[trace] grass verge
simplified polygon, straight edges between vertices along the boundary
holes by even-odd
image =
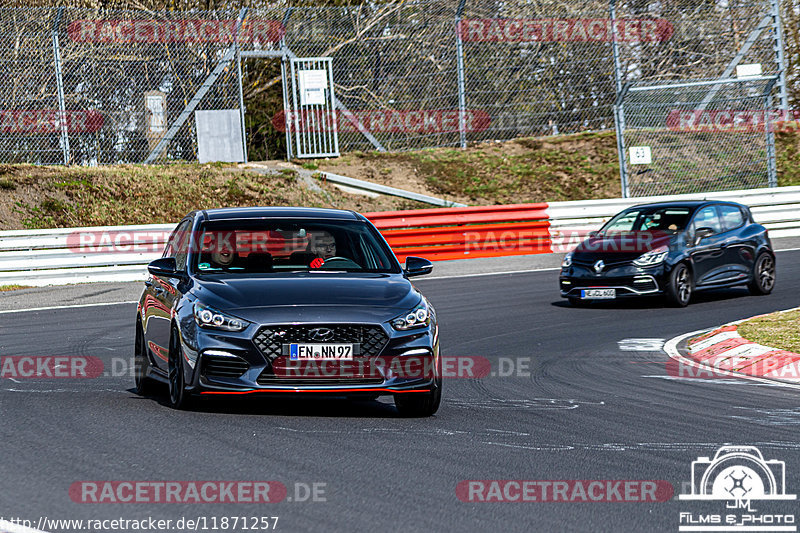
[[[28,286],[13,284],[11,285],[0,285],[0,292],[7,292],[24,289],[33,288],[30,286]]]
[[[383,196],[376,198],[346,193],[320,181],[312,188],[290,168],[271,174],[263,174],[232,165],[176,163],[168,165],[119,165],[99,167],[46,167],[30,165],[0,165],[0,230],[162,223],[175,222],[192,210],[222,207],[259,206],[287,206],[330,207],[360,211],[374,211],[421,208],[427,205],[399,198]]]
[[[738,332],[742,337],[759,344],[793,352],[800,353],[800,329],[798,325],[800,321],[800,309],[790,311],[773,313],[748,320],[738,325]]]

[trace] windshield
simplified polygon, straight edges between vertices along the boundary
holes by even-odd
[[[385,273],[400,273],[400,268],[390,250],[369,225],[359,221],[319,221],[272,219],[216,221],[207,222],[202,225],[197,238],[198,253],[193,254],[193,270],[198,274],[241,274],[322,271]]]
[[[621,212],[604,225],[599,233],[608,234],[643,231],[657,231],[671,233],[676,233],[685,229],[688,223],[691,212],[690,208],[678,207],[643,207],[641,208],[634,208]]]

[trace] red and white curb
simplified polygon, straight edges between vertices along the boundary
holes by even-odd
[[[687,333],[670,340],[665,344],[664,349],[671,358],[681,364],[703,370],[716,377],[733,377],[786,386],[793,388],[800,388],[800,354],[762,345],[741,337],[738,332],[738,325],[750,318],[720,326],[712,331],[702,330]],[[690,339],[687,346],[687,354],[681,353],[677,347],[685,339]]]

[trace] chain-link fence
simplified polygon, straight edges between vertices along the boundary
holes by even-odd
[[[625,86],[619,98],[621,120],[624,124],[624,134],[620,139],[627,160],[623,172],[629,195],[639,196],[732,190],[776,185],[774,142],[770,109],[775,78],[758,77],[749,79],[709,80],[686,82],[635,83]]]
[[[582,0],[570,1],[419,0],[329,7],[262,6],[248,1],[249,8],[224,11],[126,11],[53,8],[0,9],[0,89],[0,161],[91,164],[197,159],[194,110],[240,108],[236,51],[275,54],[243,61],[247,81],[242,90],[245,107],[274,90],[276,106],[268,112],[274,136],[283,136],[281,114],[287,112],[279,69],[257,69],[259,62],[279,64],[290,57],[331,57],[338,108],[336,114],[341,151],[384,149],[397,150],[464,145],[469,142],[613,128],[615,99],[624,82],[717,78],[739,65],[759,64],[763,75],[778,73],[780,62],[774,0],[638,0],[634,1]]]

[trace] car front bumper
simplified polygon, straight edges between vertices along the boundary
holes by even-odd
[[[370,350],[365,349],[350,362],[326,361],[314,362],[289,362],[288,358],[268,348],[257,340],[262,328],[275,328],[275,325],[254,325],[241,332],[224,332],[195,328],[190,342],[184,344],[184,352],[194,356],[188,358],[186,382],[189,393],[205,395],[223,395],[270,394],[278,396],[292,395],[365,396],[430,392],[435,386],[441,371],[437,325],[433,323],[428,327],[404,332],[396,331],[385,324],[357,324],[366,328],[381,328],[386,337],[382,346],[372,346]],[[291,324],[295,327],[313,327],[319,324]]]
[[[592,299],[582,297],[582,291],[588,289],[615,289],[616,298],[645,296],[663,294],[666,286],[665,269],[663,265],[647,268],[643,268],[630,264],[610,267],[605,271],[598,274],[589,265],[573,264],[572,266],[562,269],[559,278],[559,285],[560,295],[565,298],[573,298]]]

